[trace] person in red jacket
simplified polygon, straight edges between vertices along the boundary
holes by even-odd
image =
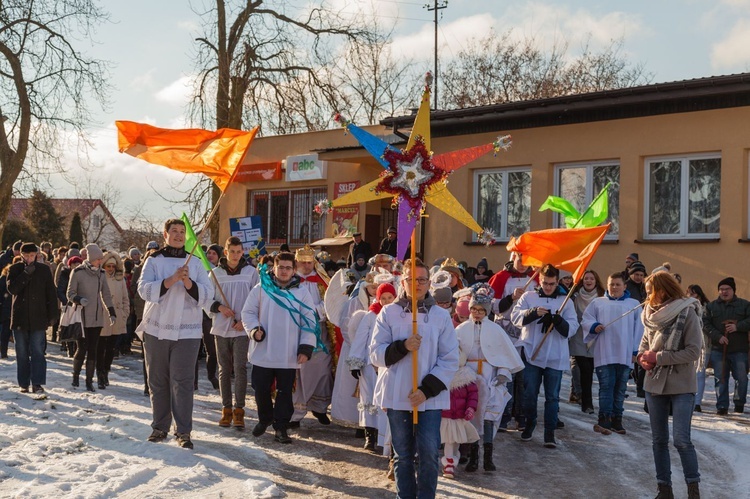
[[[476,373],[466,365],[466,355],[463,351],[459,353],[459,368],[450,385],[450,410],[443,410],[441,424],[441,441],[444,445],[444,457],[442,458],[443,476],[447,478],[455,478],[455,467],[458,463],[459,457],[459,445],[465,443],[471,444],[479,442],[479,435],[476,429],[471,423],[477,409],[479,394]]]

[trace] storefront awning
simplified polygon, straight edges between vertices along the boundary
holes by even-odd
[[[345,245],[353,242],[353,239],[349,237],[335,237],[333,238],[324,238],[311,243],[311,246],[336,246]]]

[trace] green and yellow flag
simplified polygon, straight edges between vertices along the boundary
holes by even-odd
[[[208,271],[210,271],[212,267],[206,255],[198,241],[198,239],[192,227],[186,214],[183,212],[181,218],[185,224],[186,230],[185,250],[189,253],[193,253],[193,248],[196,247],[194,254],[196,256],[200,259],[204,267]]]
[[[565,217],[566,228],[585,228],[598,226],[606,220],[608,216],[608,189],[611,184],[610,181],[601,191],[582,214],[578,212],[571,202],[563,198],[555,196],[549,196],[540,207],[539,212],[548,209],[561,214]]]

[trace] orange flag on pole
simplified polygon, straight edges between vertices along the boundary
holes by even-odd
[[[164,129],[145,124],[126,121],[116,121],[118,132],[118,146],[120,151],[148,162],[186,173],[202,173],[211,178],[223,192],[232,181],[259,127],[246,131],[224,128],[214,131],[199,129]]]
[[[575,284],[579,282],[610,226],[608,224],[589,228],[559,229],[549,229],[525,233],[517,238],[512,238],[507,246],[508,251],[520,252],[523,256],[522,260],[525,265],[540,267],[548,263],[558,268],[572,272]]]

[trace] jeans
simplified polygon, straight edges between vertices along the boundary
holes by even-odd
[[[723,352],[719,350],[711,350],[711,362],[714,369],[715,385],[717,402],[716,405],[717,409],[728,409],[729,405],[729,397],[728,393],[729,379],[730,373],[735,381],[735,388],[733,396],[734,408],[743,407],[747,399],[748,377],[747,371],[748,363],[748,356],[747,352],[726,353],[726,364],[722,363]]]
[[[544,407],[544,413],[545,433],[553,433],[558,422],[559,396],[563,371],[550,368],[540,368],[525,361],[524,378],[524,396],[523,405],[527,424],[536,423],[537,417],[537,401],[542,381],[544,384],[545,400]]]
[[[624,402],[627,385],[631,371],[631,367],[621,364],[610,364],[602,366],[596,367],[596,372],[599,383],[599,417],[621,417],[624,409]]]
[[[408,411],[388,409],[387,414],[393,445],[396,488],[398,498],[434,498],[436,494],[439,468],[439,457],[441,414],[441,410],[429,410],[419,413],[419,420],[418,425],[414,426],[412,412]],[[414,463],[417,453],[419,457],[419,463],[416,476]]]
[[[710,359],[710,351],[704,352],[704,362],[702,366],[700,366],[696,374],[697,388],[695,403],[697,405],[701,405],[705,389],[706,377],[706,371],[708,363]]]
[[[47,365],[44,350],[46,339],[46,330],[28,331],[16,329],[13,332],[15,340],[15,346],[17,361],[17,378],[19,386],[24,387],[31,385],[46,385],[46,369]]]
[[[700,477],[696,452],[690,438],[691,430],[691,421],[694,407],[695,397],[693,393],[673,395],[656,395],[646,392],[646,399],[649,409],[649,415],[652,433],[652,444],[655,464],[657,483],[671,485],[671,465],[669,451],[669,411],[671,402],[673,418],[673,435],[674,445],[679,454],[686,483],[700,482]]]

